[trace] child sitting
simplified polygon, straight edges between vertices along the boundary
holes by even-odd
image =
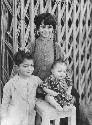
[[[56,61],[55,61],[52,66],[51,71],[52,74],[48,77],[46,79],[44,82],[41,86],[42,88],[43,86],[43,89],[47,94],[45,98],[46,100],[47,101],[52,105],[58,110],[61,111],[63,107],[65,107],[69,106],[74,103],[74,98],[71,94],[72,86],[72,81],[69,75],[67,67],[66,62],[60,59]]]

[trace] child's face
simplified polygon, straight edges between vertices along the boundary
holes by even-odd
[[[66,65],[62,63],[57,63],[52,70],[52,74],[56,77],[54,78],[60,79],[65,78],[66,74]]]
[[[34,63],[32,59],[24,59],[23,64],[22,62],[19,66],[19,75],[24,78],[30,77],[32,74],[34,70]]]
[[[47,38],[51,36],[53,31],[53,26],[51,25],[44,25],[44,23],[42,23],[39,28],[40,37],[41,36],[45,38]]]

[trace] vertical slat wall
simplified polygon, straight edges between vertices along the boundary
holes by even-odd
[[[87,104],[90,99],[90,94],[92,90],[91,84],[92,82],[92,63],[91,65],[92,59],[92,48],[91,50],[92,44],[92,37],[91,33],[92,29],[91,18],[92,8],[92,4],[91,0],[13,0],[13,4],[10,0],[5,0],[1,2],[6,5],[9,12],[10,12],[10,7],[7,3],[9,2],[9,4],[12,3],[12,11],[13,15],[12,16],[12,20],[13,20],[10,27],[12,27],[11,30],[13,27],[13,34],[11,34],[13,38],[13,44],[14,54],[18,49],[18,48],[22,46],[23,47],[27,45],[28,41],[33,42],[35,38],[34,35],[34,27],[35,29],[34,21],[34,17],[40,13],[47,12],[49,12],[55,15],[57,20],[57,25],[56,34],[57,41],[61,46],[61,48],[64,52],[65,56],[69,57],[68,58],[68,64],[69,66],[72,70],[72,74],[71,74],[73,79],[74,85],[78,91],[80,95],[80,102],[82,101]],[[1,57],[5,56],[4,50],[2,49],[3,56]],[[5,43],[3,43],[4,41],[2,43],[3,49]],[[3,33],[1,38],[5,37]],[[2,17],[3,19],[3,14]],[[3,31],[3,26],[2,29]]]
[[[6,1],[2,0],[1,3],[1,11],[2,9],[1,14],[1,41],[0,46],[1,44],[0,48],[2,49],[0,49],[1,53],[0,51],[1,61],[0,59],[1,63],[0,77],[1,79],[0,78],[1,83],[1,87],[3,87],[5,83],[6,83],[9,78],[10,72],[12,68],[12,64],[13,48],[13,40],[12,36],[13,26],[13,19],[12,21],[13,17],[13,13],[12,9],[11,5],[12,7],[12,2],[8,2],[7,0]]]

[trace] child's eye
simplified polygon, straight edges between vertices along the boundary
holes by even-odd
[[[42,28],[43,28],[47,27],[44,25],[39,26]]]
[[[22,67],[26,67],[25,68],[29,66],[25,65]]]
[[[49,25],[48,28],[53,28],[53,26],[51,25]]]
[[[34,67],[34,65],[29,65],[32,67]]]

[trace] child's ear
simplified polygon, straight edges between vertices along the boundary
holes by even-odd
[[[54,71],[52,68],[51,71],[52,75]]]
[[[19,71],[20,69],[18,68],[20,67],[16,65],[16,70]]]

